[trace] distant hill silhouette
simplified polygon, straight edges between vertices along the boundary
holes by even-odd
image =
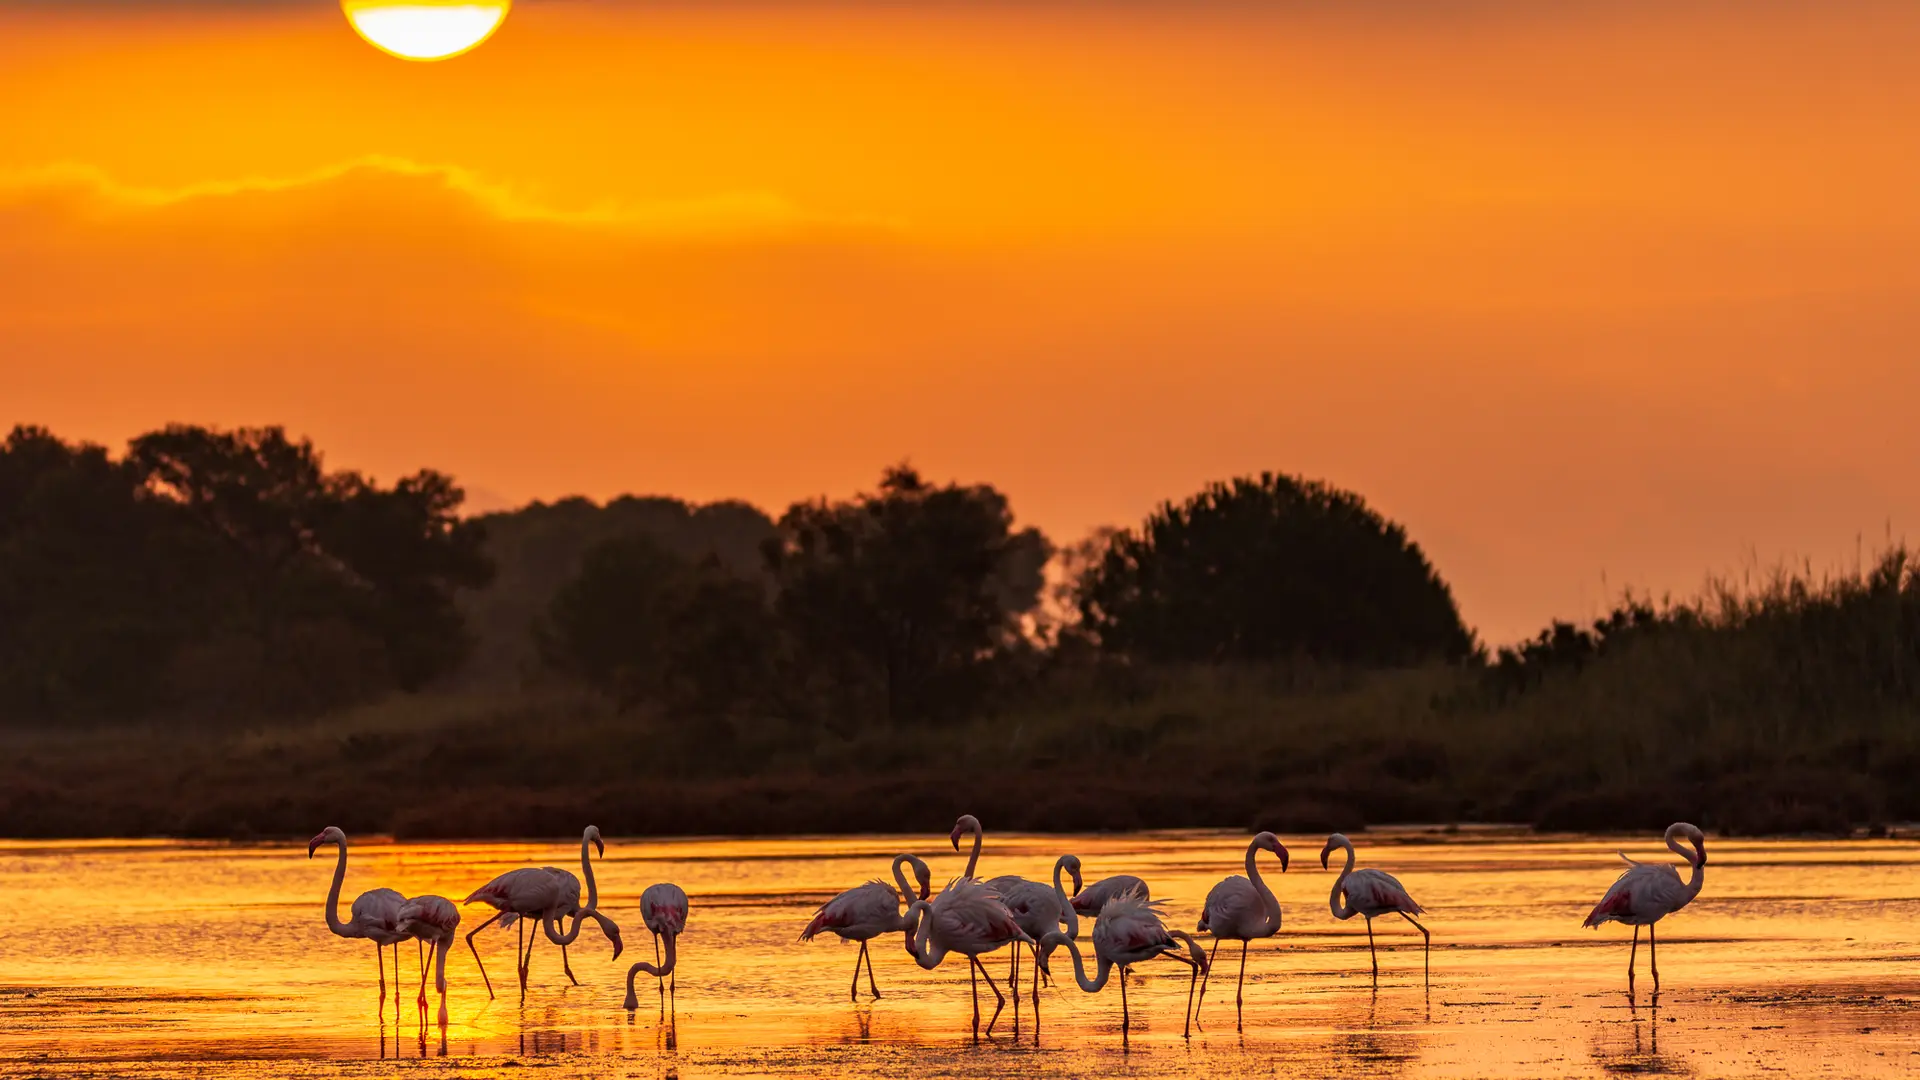
[[[512,687],[542,676],[531,629],[563,585],[578,575],[584,555],[598,544],[622,536],[642,535],[691,562],[712,556],[733,573],[745,578],[765,577],[761,545],[775,535],[774,521],[764,512],[741,501],[724,501],[701,505],[663,496],[624,496],[602,505],[580,496],[549,503],[536,502],[518,510],[483,515],[476,519],[486,530],[486,550],[497,570],[493,584],[485,589],[464,593],[460,602],[475,642],[471,661],[452,681],[465,688]]]

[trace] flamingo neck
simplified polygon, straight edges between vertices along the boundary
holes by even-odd
[[[444,1008],[444,996],[447,991],[447,986],[445,970],[448,950],[451,944],[451,937],[440,940],[436,943],[437,953],[435,962],[436,966],[436,988],[443,997],[443,1010]]]
[[[1096,975],[1090,979],[1086,973],[1083,958],[1076,941],[1057,931],[1043,936],[1043,956],[1049,956],[1056,946],[1066,946],[1073,964],[1075,980],[1084,992],[1097,993],[1107,984],[1113,968],[1111,960],[1101,955],[1096,947]]]
[[[346,937],[360,936],[353,929],[338,918],[337,907],[344,880],[347,863],[347,842],[343,839],[337,842],[338,852],[336,867],[326,901],[325,910],[326,921],[331,932],[337,936]]]
[[[646,962],[636,963],[630,967],[627,979],[627,992],[624,1008],[630,1011],[637,1009],[636,979],[639,974],[645,973],[657,978],[664,978],[672,974],[676,965],[676,934],[670,932],[663,935],[665,942],[664,962],[658,967]]]
[[[904,869],[909,862],[914,860],[913,856],[906,854],[896,855],[891,866],[897,890],[901,897],[903,902],[909,905],[915,902],[915,894],[908,882]]]
[[[1276,896],[1265,882],[1258,868],[1256,856],[1260,849],[1257,840],[1249,844],[1245,859],[1245,868],[1247,876],[1261,899],[1263,910],[1263,924],[1269,934],[1277,933],[1281,919],[1281,908]]]
[[[583,875],[587,889],[587,901],[585,906],[586,910],[597,910],[597,887],[590,855],[590,840],[584,833],[581,845],[581,859],[583,870]]]
[[[1330,895],[1330,911],[1336,919],[1344,920],[1352,917],[1355,913],[1353,909],[1343,903],[1344,884],[1353,870],[1356,859],[1355,851],[1350,841],[1342,845],[1345,852],[1345,863],[1341,872],[1332,887]]]
[[[931,937],[932,923],[932,905],[925,901],[916,901],[910,910],[910,919],[914,924],[907,937],[907,949],[918,965],[927,971],[936,968],[944,960],[947,950],[944,946],[933,941]]]
[[[983,827],[976,822],[972,828],[973,838],[970,856],[964,872],[964,877],[970,878],[974,877],[977,865],[983,845]]]
[[[1667,840],[1667,846],[1687,861],[1691,867],[1691,874],[1687,884],[1685,899],[1681,901],[1681,907],[1698,896],[1704,884],[1704,861],[1698,857],[1695,852],[1681,845],[1677,837],[1669,836]]]
[[[1078,938],[1078,916],[1070,898],[1063,888],[1061,875],[1067,858],[1063,857],[1056,861],[1053,876],[1053,884],[1059,900],[1059,905],[1067,928],[1065,932],[1068,938]]]

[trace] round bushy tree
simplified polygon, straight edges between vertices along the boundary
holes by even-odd
[[[1295,656],[1359,665],[1397,665],[1469,656],[1475,646],[1447,586],[1401,526],[1372,511],[1360,496],[1315,481],[1271,473],[1212,485],[1180,504],[1165,503],[1138,528],[1117,533],[1079,582],[1077,597],[1084,628],[1094,634],[1105,653],[1148,662],[1246,661]]]

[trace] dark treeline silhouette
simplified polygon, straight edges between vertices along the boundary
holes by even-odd
[[[447,476],[424,470],[385,488],[351,471],[327,471],[311,442],[291,440],[279,427],[228,431],[176,425],[135,439],[117,459],[98,446],[66,443],[43,429],[16,427],[0,447],[0,708],[13,719],[113,718],[195,710],[247,715],[304,714],[397,689],[416,690],[463,663],[469,641],[453,592],[486,584],[491,574],[477,527],[456,518],[463,494]]]
[[[0,835],[300,833],[321,817],[355,830],[443,836],[564,833],[588,817],[615,832],[945,828],[955,790],[1006,828],[1055,829],[1196,826],[1351,829],[1382,821],[1518,821],[1554,828],[1657,827],[1679,817],[1734,832],[1823,830],[1920,816],[1920,575],[1903,547],[1851,573],[1786,572],[1679,601],[1631,597],[1588,624],[1554,623],[1534,639],[1487,653],[1462,622],[1448,585],[1408,533],[1349,492],[1279,473],[1227,481],[1059,550],[988,484],[933,483],[903,464],[883,471],[873,491],[795,503],[776,518],[736,501],[697,506],[669,498],[574,499],[466,519],[453,481],[426,470],[387,486],[325,466],[316,448],[275,428],[223,431],[177,425],[133,440],[122,454],[19,427],[0,448],[0,740]]]

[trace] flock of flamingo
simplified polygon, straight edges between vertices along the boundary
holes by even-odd
[[[1197,1019],[1221,941],[1242,944],[1235,1011],[1242,1009],[1247,951],[1252,941],[1276,936],[1281,926],[1281,907],[1255,860],[1262,850],[1278,858],[1281,872],[1288,870],[1289,852],[1272,832],[1259,832],[1246,847],[1245,876],[1228,876],[1209,891],[1194,932],[1212,936],[1211,954],[1191,933],[1166,927],[1161,906],[1138,876],[1116,875],[1083,887],[1080,860],[1069,853],[1056,859],[1051,885],[1011,875],[982,880],[975,875],[985,836],[979,820],[965,814],[948,837],[956,853],[968,833],[973,843],[964,872],[932,898],[929,866],[917,856],[902,853],[892,861],[893,885],[878,879],[846,891],[821,906],[799,936],[803,942],[825,932],[859,944],[849,997],[857,1000],[863,963],[871,997],[880,998],[869,949],[873,939],[903,933],[906,950],[922,969],[934,970],[950,955],[966,956],[972,981],[974,1037],[981,1033],[978,986],[983,975],[997,1002],[985,1030],[990,1036],[1007,1001],[979,957],[1011,946],[1009,985],[1018,1015],[1020,950],[1031,956],[1034,1008],[1053,953],[1064,945],[1072,960],[1075,981],[1087,993],[1098,993],[1119,969],[1123,1039],[1131,1027],[1125,979],[1133,965],[1163,956],[1191,967],[1185,1034]],[[473,938],[493,922],[520,928],[516,957],[522,998],[526,990],[533,946],[541,935],[560,947],[564,973],[577,986],[566,951],[591,918],[620,955],[624,947],[618,925],[599,910],[591,856],[605,847],[598,828],[589,825],[582,835],[581,862],[587,889],[583,905],[581,879],[561,868],[529,867],[508,871],[472,892],[462,904],[485,903],[496,912],[465,936],[491,997],[494,992]],[[441,1025],[447,1024],[445,964],[461,918],[456,904],[436,894],[409,898],[385,887],[360,894],[343,923],[336,912],[347,866],[347,837],[330,826],[308,844],[309,858],[322,844],[336,844],[339,855],[324,913],[330,930],[339,937],[370,940],[376,948],[382,1002],[386,992],[385,948],[392,947],[394,978],[399,981],[399,944],[412,937],[419,944],[421,1017],[427,1010],[428,947],[432,947]],[[1671,864],[1639,863],[1621,853],[1628,865],[1582,924],[1590,929],[1613,920],[1635,927],[1627,984],[1632,993],[1640,927],[1647,927],[1655,992],[1659,987],[1654,925],[1700,894],[1706,861],[1703,832],[1689,823],[1674,823],[1664,833],[1665,844],[1692,867],[1686,883]],[[1372,920],[1398,914],[1422,933],[1424,971],[1430,976],[1431,934],[1415,917],[1424,911],[1397,879],[1375,868],[1355,869],[1356,851],[1347,836],[1329,835],[1319,857],[1324,870],[1337,850],[1346,856],[1328,901],[1334,919],[1365,918],[1374,980],[1380,976]],[[655,961],[635,963],[628,972],[624,1009],[637,1010],[636,979],[642,972],[656,978],[664,1009],[676,978],[676,941],[685,928],[690,901],[680,887],[664,882],[644,889],[640,902],[642,922],[654,935]],[[1078,934],[1082,916],[1094,919],[1090,936],[1096,973],[1089,978]],[[905,867],[912,866],[918,891],[907,881]]]

